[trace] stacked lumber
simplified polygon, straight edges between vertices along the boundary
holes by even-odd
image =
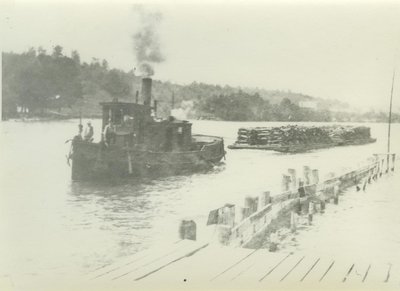
[[[369,127],[361,126],[356,127],[352,126],[332,126],[328,128],[331,140],[338,143],[342,143],[357,140],[367,139],[371,138],[370,132],[370,128]]]
[[[277,146],[281,145],[306,144],[342,143],[356,139],[366,139],[370,138],[370,128],[362,126],[358,127],[350,126],[325,126],[321,127],[313,126],[308,127],[296,125],[285,125],[287,126],[275,127],[265,127],[243,128],[239,128],[236,144],[261,145],[266,145]]]

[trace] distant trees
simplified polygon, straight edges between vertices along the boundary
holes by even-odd
[[[14,116],[17,112],[17,107],[22,114],[28,112],[32,115],[39,115],[50,109],[62,110],[60,108],[69,108],[75,104],[82,106],[86,103],[76,101],[85,97],[87,105],[111,99],[113,96],[122,98],[130,95],[132,86],[131,75],[115,69],[109,70],[107,61],[103,60],[100,65],[99,59],[93,59],[90,64],[81,63],[80,55],[76,50],[72,51],[70,57],[63,54],[63,48],[57,44],[49,55],[41,46],[37,49],[31,48],[22,54],[2,53],[3,87],[3,116]]]
[[[98,103],[116,98],[125,101],[133,101],[135,93],[141,87],[141,76],[135,76],[134,71],[126,72],[116,69],[110,69],[107,61],[93,58],[90,63],[82,62],[79,52],[75,50],[71,52],[70,57],[65,55],[61,46],[57,45],[49,54],[42,47],[32,48],[21,54],[12,53],[2,53],[2,103],[3,116],[17,116],[17,106],[21,112],[28,112],[32,115],[39,115],[48,110],[70,110],[73,116],[78,116],[81,111],[84,116],[97,116],[101,114]],[[387,114],[379,112],[370,112],[362,114],[357,114],[345,112],[334,112],[330,110],[331,106],[340,104],[334,100],[325,100],[287,91],[257,89],[251,88],[239,88],[194,82],[188,85],[181,85],[153,80],[153,97],[159,101],[158,114],[164,117],[168,116],[172,107],[172,95],[174,100],[174,108],[184,107],[190,118],[207,118],[237,121],[352,121],[372,121],[387,122]],[[301,100],[308,100],[319,101],[317,109],[303,108],[298,105]],[[400,122],[400,114],[393,114],[393,122]],[[185,104],[191,104],[189,109]]]
[[[70,58],[62,56],[62,46],[56,46],[53,51],[52,55],[47,55],[45,51],[40,47],[37,52],[33,47],[23,54],[3,53],[3,84],[6,88],[3,92],[3,96],[8,103],[12,102],[13,106],[19,106],[23,112],[27,111],[42,112],[47,108],[59,108],[69,106],[75,102],[77,98],[82,98],[82,87],[80,77],[80,66]]]
[[[201,100],[198,105],[198,110],[206,116],[213,115],[218,119],[236,121],[246,121],[248,120],[261,121],[330,121],[331,117],[330,113],[325,111],[318,111],[301,107],[294,103],[290,99],[284,98],[279,104],[271,104],[268,100],[264,100],[258,93],[249,94],[239,90],[238,92],[226,95],[222,94],[214,95],[210,98]]]

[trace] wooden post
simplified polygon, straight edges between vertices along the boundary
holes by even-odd
[[[132,164],[132,160],[130,152],[129,151],[127,152],[128,156],[128,170],[129,174],[132,174],[133,173]]]
[[[324,200],[321,200],[321,213],[324,213],[325,207],[326,209],[326,204]]]
[[[258,209],[260,210],[266,206],[266,205],[270,203],[270,191],[265,191],[267,192],[264,192],[260,195],[259,200],[259,205]]]
[[[139,91],[138,90],[136,92],[135,101],[136,105],[139,101]]]
[[[319,170],[317,169],[313,169],[312,172],[312,179],[313,177],[312,182],[314,184],[318,184],[319,182]]]
[[[303,169],[303,173],[305,184],[305,185],[309,185],[310,183],[310,167],[308,166],[304,166]]]
[[[390,155],[388,151],[386,159],[386,173],[388,173],[390,168]]]
[[[291,186],[292,190],[296,190],[297,188],[297,178],[296,171],[297,170],[289,168],[291,169],[288,169],[288,171],[290,178],[291,182]]]
[[[278,242],[278,237],[276,233],[271,233],[270,236],[270,240],[269,251],[271,252],[275,252],[277,250]]]
[[[300,197],[299,199],[298,197],[296,203],[294,207],[296,213],[299,215],[301,214],[302,206]]]
[[[392,154],[392,169],[391,167],[392,173],[395,169],[395,164],[396,154]]]
[[[296,217],[297,219],[295,211],[291,211],[290,223],[290,227],[292,232],[295,232],[297,228]]]
[[[333,192],[334,196],[334,204],[337,205],[338,205],[339,201],[339,189],[338,185],[335,185],[334,188],[334,194]]]
[[[231,227],[226,225],[217,225],[218,239],[219,242],[224,245],[228,245],[230,240],[231,234]]]
[[[305,195],[304,182],[301,180],[299,180],[299,184],[298,193],[300,198],[303,197],[305,197]]]
[[[309,205],[308,212],[308,222],[310,226],[312,223],[314,211],[314,202],[312,201],[310,201],[308,207]]]
[[[240,221],[244,220],[245,219],[250,215],[250,208],[246,207],[241,207],[240,210],[240,216],[238,216],[242,219]]]
[[[254,197],[247,196],[246,198],[245,196],[245,208],[249,208],[250,210],[250,214],[251,214],[257,211],[258,203],[258,198],[254,198]]]
[[[224,222],[225,224],[230,226],[233,227],[235,223],[235,206],[231,205],[227,205],[224,207],[225,215],[224,213],[225,217]]]
[[[282,190],[283,192],[287,192],[289,190],[290,176],[283,174],[282,177]]]
[[[196,240],[196,223],[192,220],[182,220],[180,226],[179,231],[180,237],[181,239]]]

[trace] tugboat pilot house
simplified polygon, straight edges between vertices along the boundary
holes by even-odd
[[[103,110],[103,119],[102,126],[103,130],[110,120],[115,134],[115,145],[122,146],[135,147],[152,151],[187,151],[194,150],[191,138],[192,138],[191,129],[192,124],[187,121],[181,121],[171,117],[167,120],[157,120],[155,116],[157,109],[157,104],[156,100],[153,107],[150,106],[151,102],[151,95],[152,81],[149,77],[142,80],[142,95],[144,100],[144,104],[134,103],[128,103],[115,101],[101,103]]]

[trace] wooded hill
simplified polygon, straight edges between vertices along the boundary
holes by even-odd
[[[42,116],[59,117],[97,117],[101,115],[99,102],[108,101],[117,98],[121,101],[134,101],[136,91],[140,91],[141,77],[135,75],[133,71],[125,72],[121,70],[109,68],[108,61],[94,58],[90,63],[81,62],[79,53],[75,50],[68,56],[64,54],[62,46],[55,46],[51,54],[40,48],[36,49],[32,48],[21,54],[11,52],[2,54],[2,110],[3,118],[17,117],[22,115],[30,117]],[[271,90],[214,85],[195,82],[188,85],[181,85],[153,80],[153,98],[158,100],[158,115],[167,118],[174,102],[174,107],[184,113],[186,118],[243,121],[251,120],[278,121],[386,121],[386,114],[371,112],[367,115],[356,115],[344,112],[332,112],[332,108],[337,107],[346,108],[347,104],[332,100],[326,100],[288,91]],[[312,107],[301,107],[304,102],[313,103]],[[396,114],[393,119],[400,121],[400,117]]]

